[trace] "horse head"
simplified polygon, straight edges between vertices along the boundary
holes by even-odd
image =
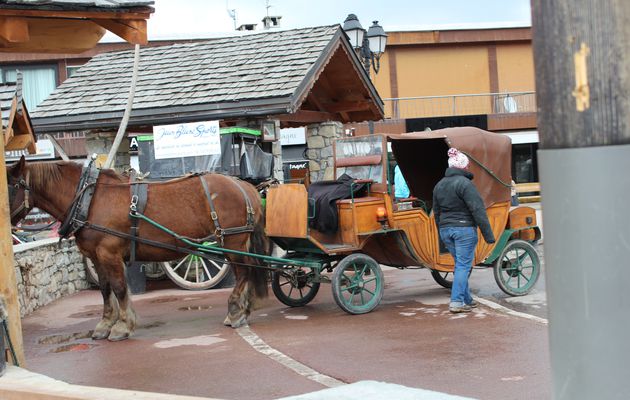
[[[30,175],[23,155],[18,162],[9,168],[7,170],[7,180],[9,187],[9,199],[11,224],[15,225],[26,216],[33,207],[32,200],[29,196],[30,186],[29,188]]]

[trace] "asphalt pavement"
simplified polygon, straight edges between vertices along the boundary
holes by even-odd
[[[271,295],[252,314],[249,326],[235,330],[222,325],[231,288],[196,292],[180,290],[170,281],[148,282],[147,293],[132,296],[140,323],[133,337],[123,342],[92,341],[89,337],[102,312],[101,296],[97,290],[83,291],[59,300],[36,311],[23,319],[24,341],[28,371],[77,385],[226,399],[453,399],[457,398],[496,399],[543,399],[551,397],[551,385],[543,276],[530,295],[516,298],[505,295],[496,285],[491,269],[475,269],[470,280],[471,289],[482,304],[471,313],[454,315],[448,312],[449,291],[436,284],[427,270],[384,268],[385,292],[380,305],[372,312],[362,315],[348,315],[336,305],[329,285],[322,285],[319,294],[309,305],[299,308],[287,308]]]

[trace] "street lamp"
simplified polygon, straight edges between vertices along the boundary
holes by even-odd
[[[380,58],[385,50],[387,39],[387,35],[383,29],[378,23],[378,21],[373,21],[373,25],[368,29],[367,33],[362,27],[356,15],[350,13],[344,22],[343,29],[348,37],[351,44],[360,58],[366,71],[369,75],[370,64],[377,75],[380,67]]]

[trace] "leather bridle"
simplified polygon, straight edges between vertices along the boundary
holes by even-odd
[[[30,171],[27,170],[25,177],[21,178],[13,183],[9,187],[9,192],[10,198],[14,198],[18,194],[15,192],[21,189],[23,190],[23,200],[18,208],[12,212],[10,216],[11,220],[17,216],[21,213],[26,210],[27,214],[32,208],[29,199],[30,198],[29,194],[31,189],[29,185],[30,179]]]

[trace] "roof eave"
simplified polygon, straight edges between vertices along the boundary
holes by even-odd
[[[302,81],[298,86],[291,98],[291,105],[292,112],[298,111],[309,92],[313,87],[319,76],[332,57],[335,49],[340,45],[344,46],[346,53],[350,54],[351,60],[360,77],[363,84],[373,99],[382,119],[384,116],[384,104],[371,80],[367,74],[340,26],[336,32]]]
[[[153,126],[180,123],[184,117],[189,122],[208,120],[217,120],[234,118],[263,117],[288,113],[290,108],[290,96],[238,102],[232,102],[171,107],[147,108],[133,110],[128,123],[128,127],[141,126]],[[33,127],[37,134],[41,133],[113,128],[118,127],[123,115],[123,111],[92,114],[81,114],[70,116],[46,117],[32,117]]]

